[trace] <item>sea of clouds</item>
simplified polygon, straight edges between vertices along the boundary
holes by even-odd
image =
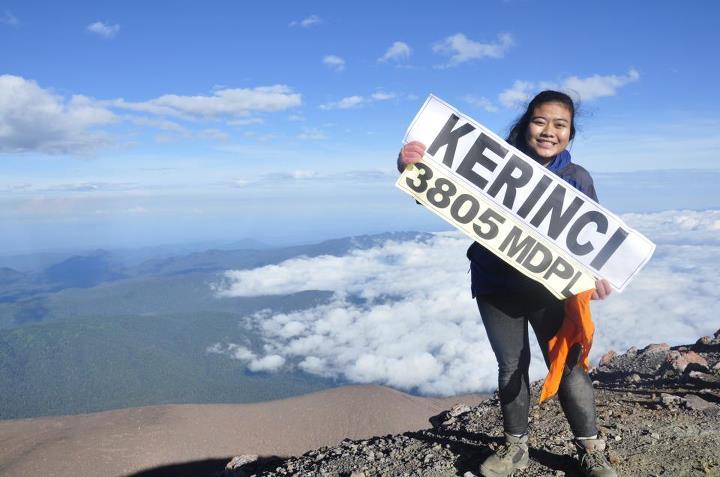
[[[459,232],[443,232],[424,239],[385,242],[371,249],[355,250],[344,256],[297,257],[272,266],[226,272],[223,282],[214,285],[218,298],[242,296],[281,295],[307,290],[332,290],[331,300],[313,307],[288,313],[277,313],[267,310],[243,318],[244,324],[257,330],[264,341],[253,349],[234,343],[216,343],[207,350],[244,361],[249,370],[269,372],[292,369],[358,383],[377,383],[432,396],[491,391],[497,387],[497,365],[474,301],[470,295],[470,279],[465,252],[471,241]],[[622,219],[654,241],[658,247],[651,261],[622,294],[615,293],[604,301],[592,302],[596,332],[591,357],[593,363],[608,350],[624,351],[629,347],[664,341],[674,345],[690,343],[718,329],[720,321],[715,314],[720,304],[720,210],[623,214]],[[547,371],[533,338],[531,379],[541,379]]]

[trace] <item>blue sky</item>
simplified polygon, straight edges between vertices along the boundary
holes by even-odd
[[[261,5],[244,2],[0,2],[0,219],[4,223],[0,246],[6,251],[72,247],[108,247],[255,237],[272,243],[292,243],[342,235],[404,229],[441,230],[446,225],[413,205],[394,186],[394,159],[406,128],[427,95],[432,92],[502,135],[508,128],[524,98],[544,87],[570,89],[581,98],[580,131],[572,149],[575,160],[595,174],[601,201],[617,212],[720,207],[718,153],[720,149],[719,72],[714,56],[720,37],[715,25],[720,9],[714,2],[614,2],[591,4],[513,0],[442,5],[436,2],[274,2]]]

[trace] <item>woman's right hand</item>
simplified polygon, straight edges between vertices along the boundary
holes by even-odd
[[[403,146],[400,152],[398,160],[398,168],[400,171],[404,170],[407,165],[416,163],[421,160],[426,149],[426,146],[422,143],[418,141],[411,141]]]

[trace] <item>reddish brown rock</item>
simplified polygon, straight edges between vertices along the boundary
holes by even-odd
[[[705,370],[708,370],[708,364],[705,359],[694,351],[690,351],[682,353],[678,351],[671,351],[667,354],[666,363],[673,369],[679,373],[683,373],[689,364],[694,364]]]
[[[616,352],[611,350],[606,353],[600,358],[599,365],[601,366],[605,366],[609,364],[616,356],[617,358],[617,354]]]
[[[642,350],[642,352],[647,353],[666,352],[670,350],[670,345],[667,343],[657,343],[655,344],[651,344],[646,347]]]

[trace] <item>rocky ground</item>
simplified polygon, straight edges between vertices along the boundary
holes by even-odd
[[[600,434],[608,443],[608,456],[622,477],[657,476],[720,476],[720,330],[711,337],[703,337],[692,345],[672,347],[666,344],[653,344],[639,350],[632,347],[623,354],[608,352],[591,374],[595,388]],[[350,477],[401,476],[444,477],[478,475],[478,466],[499,442],[502,431],[498,399],[492,398],[474,407],[461,404],[430,419],[432,428],[356,441],[347,439],[335,446],[317,449],[298,457],[283,458],[275,457],[240,456],[231,461],[223,475],[227,477],[334,476]],[[530,410],[531,427],[529,443],[531,450],[530,466],[515,476],[579,476],[573,455],[572,436],[556,397],[541,405],[534,404]],[[535,382],[532,390],[536,404],[540,384]]]

